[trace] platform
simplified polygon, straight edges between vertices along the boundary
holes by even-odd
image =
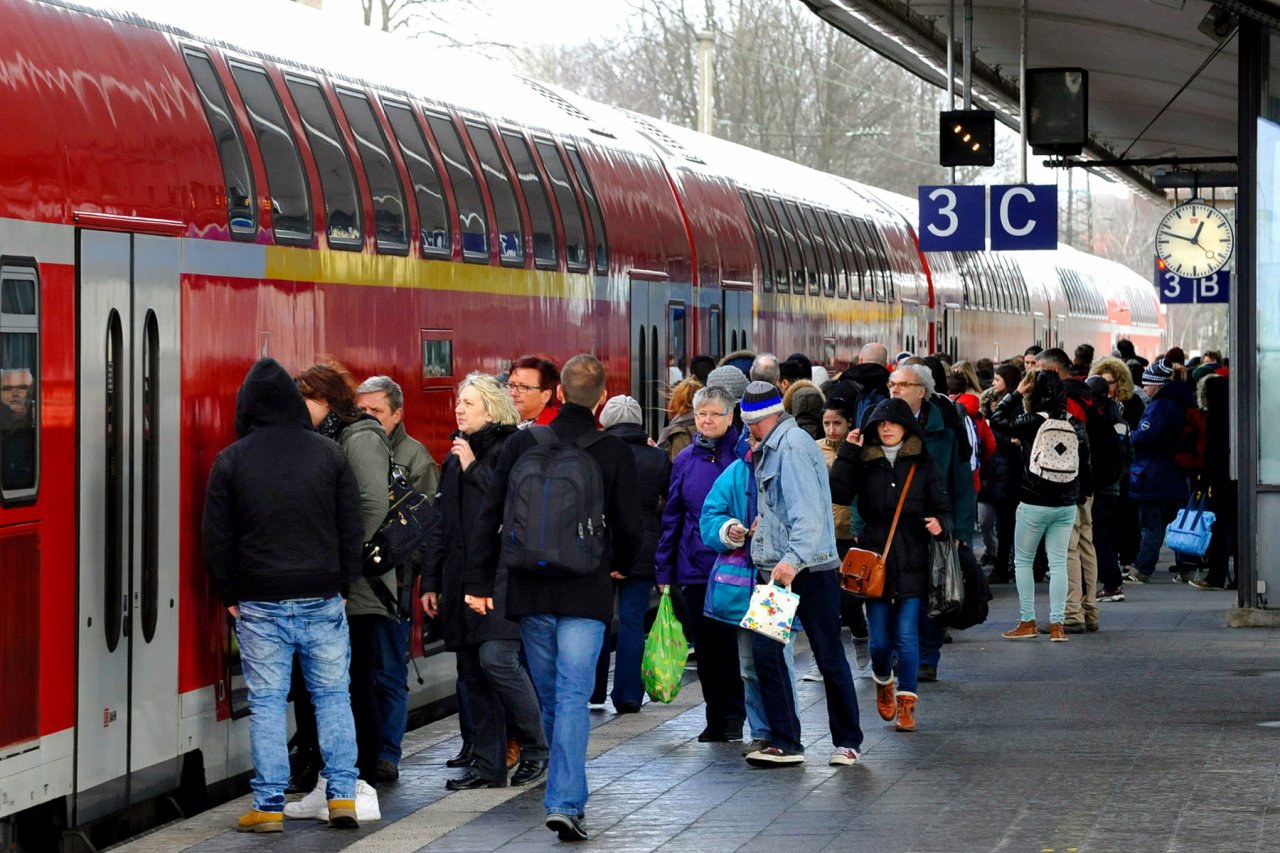
[[[1128,601],[1102,604],[1102,631],[1060,643],[1002,640],[999,635],[1017,616],[1013,586],[998,586],[989,623],[961,633],[944,649],[939,683],[921,685],[918,732],[900,735],[876,716],[868,672],[857,681],[865,740],[862,762],[851,769],[827,766],[830,751],[821,683],[799,683],[808,762],[802,769],[753,770],[743,762],[738,744],[700,744],[695,739],[703,724],[698,684],[688,683],[673,706],[647,704],[638,715],[592,714],[587,822],[592,838],[579,848],[618,851],[846,850],[853,851],[1096,853],[1103,851],[1273,851],[1280,843],[1280,631],[1223,627],[1236,595],[1173,584],[1163,571],[1152,584],[1126,587]],[[408,733],[400,783],[381,790],[382,820],[352,832],[335,831],[316,821],[289,821],[283,836],[243,836],[230,829],[251,800],[243,798],[118,847],[136,853],[183,851],[457,851],[566,849],[543,825],[542,788],[447,793],[443,781],[456,773],[443,765],[460,747],[455,716]],[[798,674],[808,671],[810,656],[797,655]],[[1047,593],[1041,583],[1037,598],[1043,616]]]

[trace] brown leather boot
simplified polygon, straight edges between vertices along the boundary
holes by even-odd
[[[1050,642],[1067,642],[1068,640],[1063,624],[1059,623],[1052,623],[1050,626]]]
[[[877,711],[884,720],[893,720],[897,711],[895,700],[894,679],[892,673],[888,676],[886,681],[882,682],[873,674],[873,680],[876,685],[876,703]]]
[[[520,747],[518,743],[515,739],[509,739],[507,743],[506,756],[508,770],[514,768],[519,761],[520,757]]]
[[[1037,627],[1034,619],[1026,621],[1020,621],[1017,626],[1010,630],[1002,633],[1003,638],[1011,640],[1034,639],[1037,637]]]
[[[905,691],[899,691],[896,696],[897,708],[897,716],[896,731],[903,732],[911,732],[916,730],[915,710],[917,701],[917,694]]]

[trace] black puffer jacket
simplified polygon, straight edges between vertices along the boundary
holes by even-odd
[[[634,455],[637,477],[635,486],[641,515],[642,540],[638,546],[631,578],[653,578],[655,574],[655,554],[661,534],[662,511],[666,501],[672,465],[668,454],[660,448],[649,445],[648,436],[639,424],[621,423],[605,429],[606,434],[617,437],[629,447]]]
[[[912,464],[917,465],[886,560],[885,601],[927,595],[930,568],[929,535],[923,519],[937,517],[946,532],[951,530],[953,522],[949,504],[946,500],[941,471],[926,451],[924,443],[905,403],[901,404],[911,425],[894,463],[890,464],[876,438],[874,423],[888,403],[880,403],[872,413],[862,448],[844,441],[832,465],[830,476],[833,503],[848,505],[855,497],[864,526],[858,537],[858,547],[881,553],[888,537],[899,498]]]
[[[440,519],[428,541],[427,556],[423,569],[422,592],[439,592],[439,610],[445,645],[450,650],[490,640],[520,639],[519,625],[504,618],[507,588],[505,572],[498,572],[493,592],[495,611],[482,617],[464,603],[462,586],[464,573],[469,559],[469,534],[476,520],[500,452],[507,439],[517,430],[514,426],[489,424],[468,438],[476,459],[464,473],[457,456],[448,454],[440,476],[440,490],[435,503]],[[460,432],[452,437],[464,437]]]
[[[1014,391],[1007,395],[996,408],[989,422],[993,431],[1019,441],[1022,452],[1022,476],[1018,499],[1024,503],[1040,506],[1057,507],[1077,505],[1081,500],[1080,481],[1090,479],[1089,467],[1088,442],[1084,426],[1074,418],[1069,419],[1079,442],[1080,473],[1076,479],[1068,483],[1051,482],[1032,473],[1030,469],[1031,450],[1040,428],[1047,420],[1039,411],[1048,412],[1051,418],[1067,418],[1065,394],[1060,392],[1052,399],[1032,402],[1034,411],[1026,412],[1021,393]]]
[[[202,527],[205,567],[216,593],[228,607],[242,601],[274,601],[347,595],[354,580],[360,577],[363,534],[359,491],[349,462],[337,444],[313,431],[307,408],[292,378],[277,362],[266,357],[252,366],[237,396],[235,422],[238,440],[218,454],[210,473]]]

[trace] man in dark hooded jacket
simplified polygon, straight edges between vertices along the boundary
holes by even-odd
[[[234,619],[249,696],[251,749],[255,769],[253,809],[238,822],[240,832],[274,832],[283,830],[284,791],[289,775],[285,708],[293,656],[297,653],[316,709],[321,753],[325,763],[330,824],[355,827],[356,750],[348,684],[349,635],[343,600],[361,569],[362,528],[359,492],[350,466],[338,445],[313,431],[307,407],[292,378],[276,361],[265,357],[251,368],[237,397],[235,425],[238,440],[217,456],[210,474],[202,527],[205,565],[214,589]]]
[[[888,352],[882,344],[873,342],[863,346],[858,355],[857,363],[849,365],[831,385],[822,389],[828,399],[842,398],[851,402],[855,409],[853,425],[860,426],[876,404],[889,398],[887,385],[891,371],[887,368]]]

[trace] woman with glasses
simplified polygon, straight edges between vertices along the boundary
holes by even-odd
[[[740,741],[745,717],[744,690],[739,671],[737,628],[702,615],[708,580],[718,554],[704,544],[699,530],[704,501],[719,475],[734,462],[738,431],[732,424],[736,398],[722,387],[709,387],[698,390],[694,397],[692,409],[697,429],[691,445],[677,455],[673,464],[667,502],[663,512],[662,533],[656,556],[656,580],[660,587],[678,584],[687,612],[684,618],[685,633],[697,650],[697,670],[706,703],[706,727],[697,739],[702,742]]]
[[[450,791],[506,786],[508,733],[520,748],[521,761],[512,778],[511,785],[529,785],[541,779],[547,768],[548,749],[536,694],[528,674],[520,662],[521,635],[518,624],[505,618],[506,575],[500,572],[494,592],[495,611],[482,617],[464,604],[462,581],[468,562],[468,533],[473,527],[498,458],[507,439],[516,432],[517,412],[496,379],[473,372],[458,387],[455,417],[458,429],[451,435],[452,447],[442,466],[439,495],[436,502],[440,520],[429,539],[422,581],[422,606],[429,617],[440,616],[446,649],[455,652],[457,667],[476,726],[472,766],[462,775],[445,783]]]

